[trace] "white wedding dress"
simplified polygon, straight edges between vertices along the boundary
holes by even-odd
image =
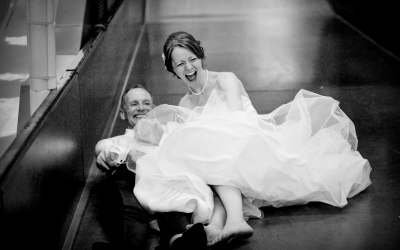
[[[357,139],[353,122],[344,113],[339,107],[339,102],[332,98],[323,96],[304,90],[300,90],[293,101],[278,108],[269,114],[258,115],[248,97],[242,96],[244,111],[229,111],[222,94],[214,89],[205,106],[192,111],[181,107],[166,105],[157,106],[136,128],[137,136],[145,140],[150,138],[156,125],[161,125],[164,133],[159,146],[138,160],[136,166],[136,181],[134,193],[142,205],[150,211],[163,212],[169,211],[194,212],[193,222],[206,222],[210,219],[213,208],[213,193],[208,185],[230,185],[239,188],[243,194],[244,216],[261,217],[258,207],[267,206],[279,207],[314,202],[322,202],[335,206],[342,207],[347,204],[347,199],[361,192],[371,184],[370,177],[371,168],[368,161],[361,156],[357,149]]]

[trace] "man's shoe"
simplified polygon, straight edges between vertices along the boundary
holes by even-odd
[[[197,250],[203,250],[207,249],[207,238],[206,233],[204,229],[204,225],[202,223],[199,223],[195,224],[183,233],[182,236],[174,240],[171,245],[170,249],[175,250],[186,250],[190,249]]]

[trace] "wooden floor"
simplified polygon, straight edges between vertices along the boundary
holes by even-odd
[[[234,14],[220,13],[184,16],[179,13],[152,17],[145,27],[134,69],[131,73],[130,83],[142,83],[151,90],[157,103],[177,104],[179,99],[186,91],[185,86],[163,69],[161,57],[163,41],[170,32],[181,30],[188,31],[201,41],[206,53],[206,68],[216,71],[232,71],[241,79],[258,113],[267,113],[292,99],[299,89],[303,88],[324,95],[329,95],[340,101],[341,108],[355,123],[359,144],[358,151],[370,161],[373,170],[371,174],[372,184],[367,190],[351,199],[346,207],[338,208],[319,203],[282,208],[264,208],[265,218],[249,221],[255,232],[253,237],[235,249],[249,250],[264,249],[400,249],[400,61],[334,14],[327,3],[319,0],[287,1],[269,1],[260,7],[249,5]],[[95,183],[73,250],[90,249],[95,241],[113,241],[113,220],[109,215],[112,210],[107,204],[113,199],[107,191],[107,182],[101,175]],[[272,5],[277,2],[281,5]]]

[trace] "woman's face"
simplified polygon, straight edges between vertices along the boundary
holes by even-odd
[[[203,70],[202,65],[202,60],[196,57],[191,51],[181,47],[175,47],[172,52],[171,56],[172,60],[172,64],[175,74],[186,83],[191,83],[195,82],[201,74]]]

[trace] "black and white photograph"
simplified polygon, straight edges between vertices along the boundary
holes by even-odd
[[[99,250],[360,250],[400,250],[400,41],[399,30],[400,18],[396,1],[348,0],[0,0],[0,249]]]

